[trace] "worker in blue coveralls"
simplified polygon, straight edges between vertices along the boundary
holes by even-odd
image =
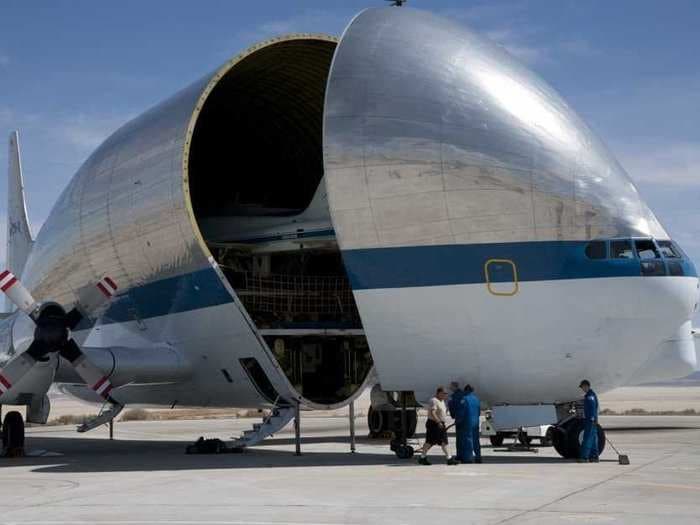
[[[451,416],[455,421],[456,443],[456,452],[455,457],[459,462],[464,462],[466,458],[465,440],[467,437],[468,426],[466,420],[466,402],[464,398],[465,395],[458,382],[452,382],[450,385],[451,395],[447,405]]]
[[[583,440],[581,445],[579,462],[598,462],[599,458],[598,431],[597,432],[598,414],[598,399],[588,380],[584,378],[579,386],[584,393],[584,431]]]
[[[467,408],[466,420],[468,429],[465,442],[466,452],[465,457],[463,462],[468,463],[482,463],[480,444],[480,401],[474,392],[474,390],[469,384],[464,387],[464,394],[463,401]]]

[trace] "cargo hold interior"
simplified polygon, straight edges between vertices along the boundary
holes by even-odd
[[[209,94],[196,121],[189,152],[189,188],[196,220],[207,245],[292,385],[307,401],[328,406],[340,405],[360,390],[372,367],[372,359],[339,249],[332,232],[320,240],[304,239],[279,242],[273,237],[241,242],[246,233],[284,229],[297,232],[296,223],[311,203],[323,179],[322,127],[326,85],[336,42],[310,37],[278,41],[251,52],[228,70]],[[323,211],[330,226],[327,207]]]

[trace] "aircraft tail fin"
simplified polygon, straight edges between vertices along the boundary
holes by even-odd
[[[18,131],[14,131],[10,135],[9,139],[7,193],[8,197],[7,208],[6,268],[16,275],[20,277],[33,245],[33,238],[29,223],[25,199],[18,135]]]

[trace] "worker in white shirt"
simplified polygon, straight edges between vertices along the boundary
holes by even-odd
[[[431,465],[427,458],[427,452],[431,449],[433,445],[439,445],[442,449],[448,465],[455,465],[459,463],[450,455],[447,447],[448,443],[446,424],[447,412],[445,401],[448,397],[448,394],[443,387],[438,387],[435,396],[429,400],[428,418],[426,424],[426,440],[423,446],[420,450],[420,456],[417,462],[422,465]]]

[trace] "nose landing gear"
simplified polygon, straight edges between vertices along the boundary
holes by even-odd
[[[578,459],[580,456],[581,446],[583,441],[584,425],[583,418],[572,417],[559,423],[552,428],[552,443],[556,451],[565,459]],[[596,422],[598,437],[598,453],[602,454],[606,444],[605,430]]]

